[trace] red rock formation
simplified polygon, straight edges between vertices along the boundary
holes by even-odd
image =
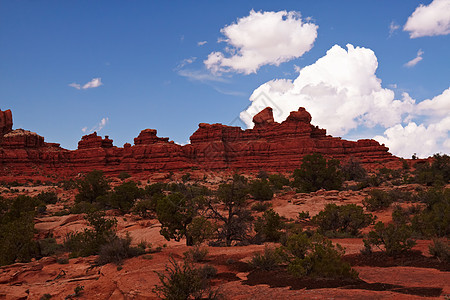
[[[2,136],[12,131],[13,120],[12,119],[12,114],[11,110],[1,111],[0,109],[0,142]]]
[[[299,167],[303,156],[312,153],[320,153],[328,157],[344,160],[354,156],[365,164],[394,162],[399,160],[388,152],[388,148],[373,140],[348,141],[326,135],[326,130],[310,124],[312,116],[303,108],[291,113],[283,123],[275,123],[271,108],[266,108],[253,118],[255,128],[245,130],[220,124],[199,124],[199,129],[190,137],[191,143],[184,146],[178,145],[166,138],[157,137],[157,131],[152,129],[144,129],[134,141],[134,147],[127,143],[121,148],[113,146],[113,141],[107,137],[103,138],[94,133],[84,136],[78,144],[78,150],[71,151],[60,148],[58,144],[44,143],[44,139],[36,134],[22,130],[15,130],[3,135],[3,139],[0,143],[0,175],[45,173],[72,174],[98,169],[115,174],[125,171],[132,173],[162,171],[173,171],[195,167],[201,169],[216,169],[264,170],[290,171]],[[11,127],[8,122],[2,121],[4,125],[1,130],[8,131]],[[13,119],[3,115],[2,120]]]

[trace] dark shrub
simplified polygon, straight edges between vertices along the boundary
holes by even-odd
[[[319,214],[312,218],[313,223],[319,226],[319,230],[324,234],[333,236],[337,233],[341,233],[348,234],[352,236],[355,236],[359,234],[361,229],[366,227],[373,223],[375,219],[373,215],[364,213],[363,208],[354,204],[350,204],[339,206],[332,203],[326,205],[323,211],[320,211]]]
[[[119,266],[123,261],[125,259],[137,256],[146,253],[143,249],[139,247],[131,247],[131,238],[128,234],[125,238],[122,238],[115,236],[108,241],[104,244],[100,246],[98,259],[96,260],[97,264],[102,265],[110,263],[114,263]]]
[[[119,179],[123,181],[124,180],[131,177],[131,175],[124,171],[122,171],[118,176]]]
[[[392,204],[393,200],[388,193],[382,190],[374,189],[369,192],[369,197],[366,197],[362,202],[364,206],[367,210],[372,211],[376,211],[381,210],[387,208]]]
[[[140,198],[143,194],[143,190],[138,187],[136,182],[132,181],[127,181],[116,187],[115,187],[113,192],[111,192],[107,195],[97,198],[97,201],[103,203],[107,207],[118,209],[125,213],[130,211],[134,204],[136,200]]]
[[[252,197],[256,200],[263,201],[271,200],[273,197],[273,192],[268,181],[265,179],[261,179],[257,180],[254,180],[250,185],[250,193]]]
[[[431,185],[442,185],[446,184],[450,182],[450,156],[446,155],[434,154],[431,164],[427,162],[419,163],[415,165],[416,170],[415,173],[415,181],[422,184]]]
[[[262,212],[263,212],[270,208],[273,205],[269,202],[257,202],[253,204],[251,208],[253,211]]]
[[[301,192],[313,192],[323,188],[327,190],[341,189],[343,181],[343,178],[339,169],[339,161],[337,160],[331,159],[327,161],[321,154],[315,153],[310,155],[306,155],[303,159],[300,169],[296,169],[293,174],[294,179],[293,186],[297,188]]]
[[[186,261],[179,263],[172,258],[170,258],[168,266],[166,264],[165,273],[156,272],[160,281],[160,285],[156,285],[153,290],[161,299],[171,299],[175,300],[180,299],[220,299],[219,295],[215,292],[211,290],[209,281],[203,273],[200,270],[195,268],[190,262]]]
[[[264,213],[262,217],[258,217],[254,225],[255,231],[260,238],[264,241],[273,242],[278,242],[283,234],[281,230],[284,228],[284,223],[281,218],[282,217],[271,208]]]
[[[396,255],[402,252],[408,251],[417,243],[411,238],[413,232],[410,226],[403,224],[399,225],[391,224],[386,225],[381,222],[379,222],[375,225],[374,230],[370,231],[363,241],[367,252],[371,252],[372,246],[374,246],[390,255]],[[384,246],[384,249],[380,247],[380,246]]]
[[[263,253],[255,253],[252,257],[250,264],[252,267],[269,271],[269,270],[273,270],[279,268],[281,264],[285,261],[281,248],[277,248],[275,249],[271,248],[266,245]]]
[[[350,157],[350,159],[340,167],[340,168],[345,180],[350,180],[361,181],[367,177],[367,172],[362,166],[360,162],[356,159],[352,157]]]
[[[274,190],[281,190],[284,186],[288,186],[289,184],[289,179],[280,174],[270,174],[268,178],[270,183],[272,186]]]
[[[430,255],[439,259],[440,261],[445,262],[450,262],[450,241],[447,239],[434,239],[432,244],[429,245],[429,251]]]
[[[36,196],[37,200],[42,202],[46,204],[55,204],[58,200],[57,194],[54,192],[42,192]]]
[[[107,180],[104,176],[102,171],[95,170],[85,175],[83,179],[77,181],[77,186],[79,193],[75,197],[76,202],[80,202],[84,201],[87,202],[92,203],[96,201],[98,197],[103,196],[107,194],[110,188],[109,184]]]
[[[184,255],[185,259],[186,259],[193,262],[199,262],[204,261],[206,257],[208,254],[208,250],[209,249],[198,246],[194,246],[193,248],[188,250],[189,251],[184,252]]]

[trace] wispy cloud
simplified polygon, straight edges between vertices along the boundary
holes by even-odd
[[[184,69],[182,70],[178,70],[177,73],[181,76],[188,78],[190,80],[204,82],[212,81],[213,82],[226,82],[228,81],[224,78],[219,76],[216,76],[210,73],[197,70],[188,70]]]
[[[208,41],[200,41],[196,44],[199,46],[202,46],[208,43],[206,42]]]
[[[247,93],[236,91],[231,90],[223,89],[217,87],[213,87],[216,91],[220,93],[225,95],[236,96],[242,97],[243,96],[248,96],[248,93]]]
[[[390,24],[389,29],[389,37],[392,37],[397,30],[400,29],[400,25],[396,24],[393,20]]]
[[[85,133],[99,132],[100,131],[106,126],[109,121],[109,118],[107,117],[105,117],[101,119],[101,121],[90,129],[86,126],[81,129],[82,132]]]
[[[425,53],[420,49],[417,53],[417,56],[413,59],[404,64],[405,67],[413,67],[423,59],[422,55]]]
[[[177,68],[180,69],[187,65],[191,64],[198,58],[196,57],[189,57],[191,58],[187,58],[183,60],[178,64]]]
[[[101,78],[93,78],[92,80],[82,86],[79,84],[74,82],[69,84],[70,87],[73,87],[79,90],[84,89],[96,88],[104,84],[101,82]]]

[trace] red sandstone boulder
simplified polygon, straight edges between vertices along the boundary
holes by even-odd
[[[4,135],[1,145],[4,148],[14,149],[29,148],[39,148],[44,146],[44,138],[33,132],[21,129],[16,129]]]
[[[268,107],[266,108],[257,114],[253,117],[253,122],[255,125],[255,127],[265,126],[265,125],[274,123],[273,111],[271,107]]]
[[[134,141],[135,145],[139,145],[152,144],[159,142],[168,142],[169,138],[161,138],[157,137],[157,130],[153,129],[146,129],[141,131],[138,137],[134,139]]]

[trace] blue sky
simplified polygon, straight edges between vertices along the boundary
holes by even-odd
[[[200,122],[229,124],[245,126],[244,121],[235,121],[246,109],[252,117],[250,103],[256,110],[257,91],[264,90],[275,104],[286,110],[299,103],[318,115],[312,122],[328,129],[331,134],[351,139],[378,137],[379,141],[387,144],[395,154],[410,157],[413,152],[425,156],[437,152],[450,153],[449,133],[450,93],[443,93],[450,88],[450,23],[450,10],[439,9],[438,5],[449,5],[449,0],[419,1],[195,1],[0,1],[0,108],[13,110],[14,127],[33,131],[45,137],[47,142],[57,142],[67,149],[75,149],[81,136],[97,129],[100,135],[109,135],[117,146],[130,142],[145,128],[157,128],[159,136],[168,137],[181,144],[185,144]],[[365,83],[358,79],[365,76],[381,81],[380,87],[372,86],[369,93],[386,94],[386,90],[394,92],[384,100],[370,99],[363,105],[372,105],[377,113],[370,116],[372,109],[362,108],[349,116],[329,116],[330,111],[319,112],[321,107],[355,106],[346,97],[364,97]],[[295,92],[295,88],[283,86],[281,93],[273,93],[273,80],[280,79],[284,82],[292,82],[300,77],[304,85],[321,83],[333,90],[345,91],[353,88],[358,91],[351,95],[340,92],[318,100],[309,106],[317,92],[307,94]],[[378,64],[374,74],[358,75],[366,68],[362,65],[347,76],[355,79],[355,86],[347,88],[331,65],[336,59],[351,64],[359,62],[364,57],[362,64]],[[246,65],[253,57],[273,46],[274,36],[270,36],[271,25],[288,55],[280,60],[276,51],[264,54],[256,70]],[[249,38],[262,47],[253,47],[240,66],[236,67],[234,58],[242,58],[247,38],[240,47],[233,43],[248,33],[244,23],[255,24],[258,31]],[[309,23],[309,40],[295,30]],[[211,54],[221,52],[222,58],[217,62],[205,63]],[[397,100],[398,108],[395,115],[384,119]],[[433,21],[442,19],[445,27],[435,28]],[[374,101],[388,101],[387,107],[381,108]],[[316,62],[326,55],[329,59],[322,64]],[[286,21],[292,22],[293,26],[283,29]],[[233,24],[233,36],[226,34]],[[347,43],[356,49],[351,55]],[[320,72],[325,68],[332,79]],[[346,113],[334,108],[333,114]],[[334,118],[343,124],[329,123]],[[429,104],[418,105],[428,98]],[[416,58],[409,66],[404,65]],[[423,141],[424,134],[430,139]]]

